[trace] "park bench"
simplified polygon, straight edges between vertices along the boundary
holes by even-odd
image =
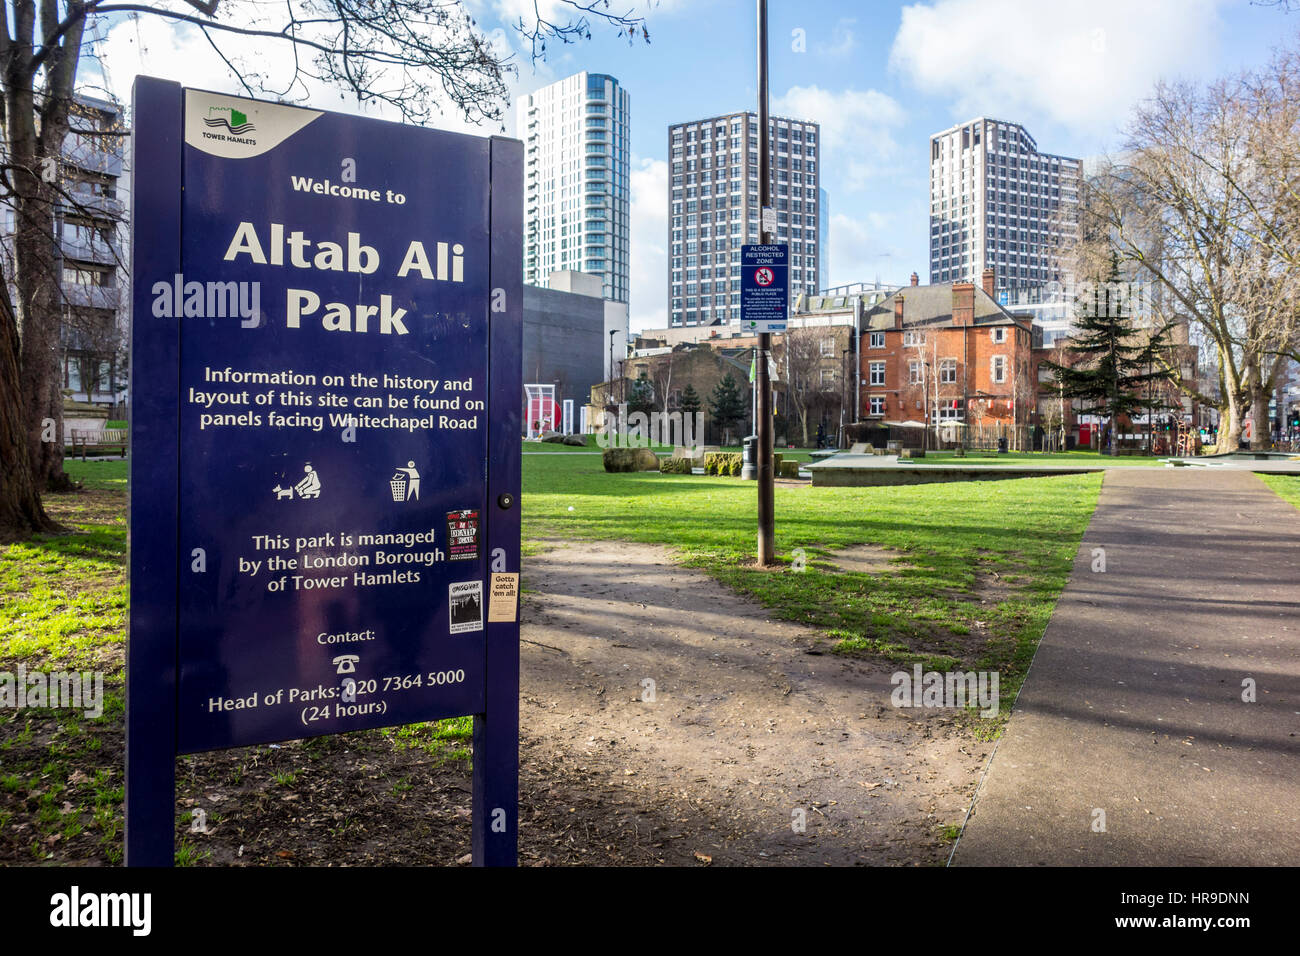
[[[85,461],[88,449],[93,448],[99,453],[114,452],[125,456],[127,452],[127,429],[115,428],[105,428],[101,429],[71,429],[70,434],[73,458],[77,456],[79,448],[81,460]]]

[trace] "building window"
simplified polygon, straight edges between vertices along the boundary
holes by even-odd
[[[909,362],[909,384],[919,384],[923,382],[922,362],[913,360]]]
[[[870,404],[870,414],[874,416],[883,416],[885,413],[885,403],[886,401],[884,396],[871,396],[869,400]]]
[[[835,353],[835,340],[832,338],[824,338],[820,340],[820,354],[824,357],[833,357]]]
[[[1006,379],[1006,356],[1000,355],[994,355],[991,360],[991,375],[993,383],[998,384],[1003,384]]]
[[[874,349],[885,347],[885,333],[882,331],[870,332],[869,347]]]
[[[937,408],[931,410],[931,425],[944,421],[955,421],[964,419],[963,399],[943,399]]]
[[[923,338],[920,332],[914,331],[904,331],[903,343],[905,347],[911,347],[918,346],[923,344]]]
[[[869,384],[873,386],[883,386],[885,383],[885,362],[871,362],[869,366]]]
[[[820,369],[820,384],[823,389],[829,389],[834,387],[835,383],[835,371],[832,369]]]
[[[1006,328],[996,328],[991,330],[992,341],[995,343],[1003,343],[1006,339]]]
[[[940,384],[956,384],[956,378],[957,364],[955,359],[945,359],[940,362],[939,371],[939,380]]]

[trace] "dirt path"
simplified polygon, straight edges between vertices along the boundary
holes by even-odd
[[[898,710],[889,704],[891,667],[831,656],[816,631],[767,618],[763,610],[701,574],[675,565],[666,549],[620,542],[554,543],[556,548],[530,560],[523,584],[521,850],[524,862],[568,862],[576,855],[595,854],[601,863],[691,863],[703,856],[722,864],[939,864],[950,848],[939,832],[944,824],[960,823],[990,747],[956,728],[949,711]],[[554,804],[570,808],[571,826],[555,834]],[[807,820],[805,833],[791,826],[799,809]],[[654,700],[648,698],[646,680],[654,681]]]

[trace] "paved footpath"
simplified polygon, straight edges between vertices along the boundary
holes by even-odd
[[[1300,513],[1246,470],[1110,469],[1066,589],[1060,599],[954,854],[953,865],[1300,865],[1300,517]],[[1241,700],[1246,677],[1256,682],[1256,703]],[[1105,573],[1092,571],[1095,548],[1104,548]]]

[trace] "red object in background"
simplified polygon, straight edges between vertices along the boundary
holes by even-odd
[[[1088,424],[1079,424],[1079,441],[1080,445],[1091,445],[1092,426]]]
[[[559,428],[562,423],[560,406],[554,399],[546,398],[534,398],[529,400],[527,420],[539,424],[539,431],[555,430]]]

